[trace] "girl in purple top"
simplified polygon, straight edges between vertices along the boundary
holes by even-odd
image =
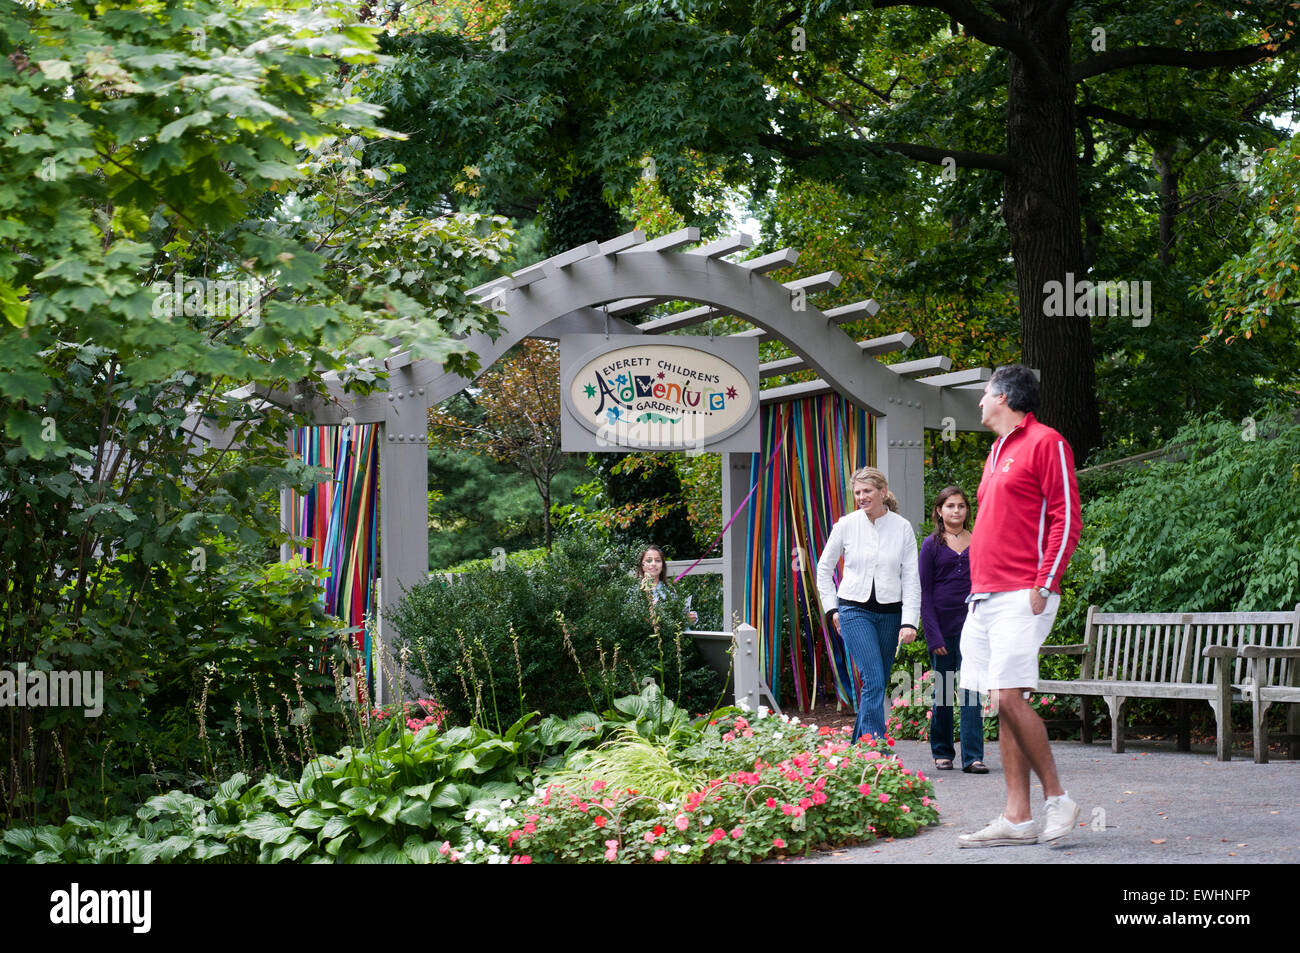
[[[932,753],[937,770],[952,770],[955,753],[953,738],[953,709],[956,674],[961,667],[960,637],[967,611],[966,599],[971,589],[968,548],[971,540],[969,503],[963,491],[954,485],[939,492],[932,513],[935,531],[922,542],[919,559],[919,571],[922,595],[921,616],[935,680],[930,735]],[[983,727],[978,695],[961,691],[961,737],[963,772],[980,774],[989,773],[983,761]]]

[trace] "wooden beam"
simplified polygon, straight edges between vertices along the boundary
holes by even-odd
[[[796,249],[786,248],[762,256],[737,263],[741,268],[756,274],[760,274],[786,267],[794,266],[798,262],[799,253]]]
[[[602,243],[600,243],[598,253],[602,255],[613,254],[644,243],[646,240],[645,233],[639,229],[634,230]]]
[[[952,366],[951,358],[944,356],[931,356],[926,358],[886,365],[889,370],[904,377],[916,377],[938,371],[949,371]]]
[[[992,374],[992,369],[984,367],[969,369],[965,369],[932,376],[918,378],[919,382],[941,387],[957,387],[962,385],[981,384],[989,380]]]
[[[837,272],[833,270],[783,283],[783,286],[792,291],[802,290],[806,293],[813,293],[826,290],[830,290],[838,286],[842,280],[842,276]]]
[[[874,316],[879,310],[879,305],[873,298],[825,310],[820,313],[834,324],[841,324],[855,319],[859,316]],[[889,347],[876,351],[868,351],[868,353],[886,353],[893,350],[907,349],[914,342],[914,338],[905,331],[899,334],[873,339],[880,342],[885,342],[906,337],[908,342],[900,347]],[[762,328],[751,328],[729,336],[738,337],[754,337],[762,340],[768,336],[768,332]]]
[[[693,226],[681,229],[655,239],[649,240],[621,251],[617,254],[624,255],[648,252],[671,251],[688,244],[698,242],[700,237],[700,229]]]
[[[754,238],[746,233],[740,232],[710,242],[690,250],[685,254],[712,258],[716,258],[753,247]]]
[[[760,404],[764,405],[777,402],[825,394],[834,392],[834,387],[822,379],[767,389],[760,391]]]

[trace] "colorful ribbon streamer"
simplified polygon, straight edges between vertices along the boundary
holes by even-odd
[[[325,610],[354,629],[352,639],[365,667],[358,680],[359,692],[370,698],[372,635],[368,622],[374,613],[377,567],[378,513],[378,425],[353,425],[349,427],[308,427],[293,431],[291,449],[303,462],[329,470],[334,476],[303,496],[290,492],[289,526],[294,535],[310,542],[295,551],[309,562],[328,571],[321,596]]]
[[[761,666],[776,697],[781,698],[783,650],[787,655],[796,702],[801,710],[808,710],[817,697],[821,670],[826,667],[839,701],[855,705],[857,677],[838,634],[824,624],[816,589],[816,562],[835,521],[853,508],[848,482],[854,470],[874,462],[874,419],[838,395],[833,394],[770,405],[762,409],[763,450],[753,456],[751,471],[757,489],[749,513],[745,602],[750,620],[760,632]],[[765,456],[775,457],[776,463],[759,469]]]

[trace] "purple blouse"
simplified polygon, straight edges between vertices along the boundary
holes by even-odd
[[[927,645],[931,651],[944,646],[946,640],[959,639],[967,608],[965,601],[971,590],[969,559],[969,549],[957,554],[940,539],[928,535],[922,543],[919,556],[919,572],[921,584],[921,618]]]

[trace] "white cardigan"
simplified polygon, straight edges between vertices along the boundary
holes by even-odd
[[[874,523],[862,510],[855,510],[835,523],[817,565],[817,586],[824,614],[838,608],[839,597],[858,602],[868,602],[874,585],[876,600],[881,603],[902,602],[901,625],[917,627],[921,595],[915,534],[909,520],[889,510]],[[844,559],[844,569],[838,591],[834,588],[833,573],[842,555]]]

